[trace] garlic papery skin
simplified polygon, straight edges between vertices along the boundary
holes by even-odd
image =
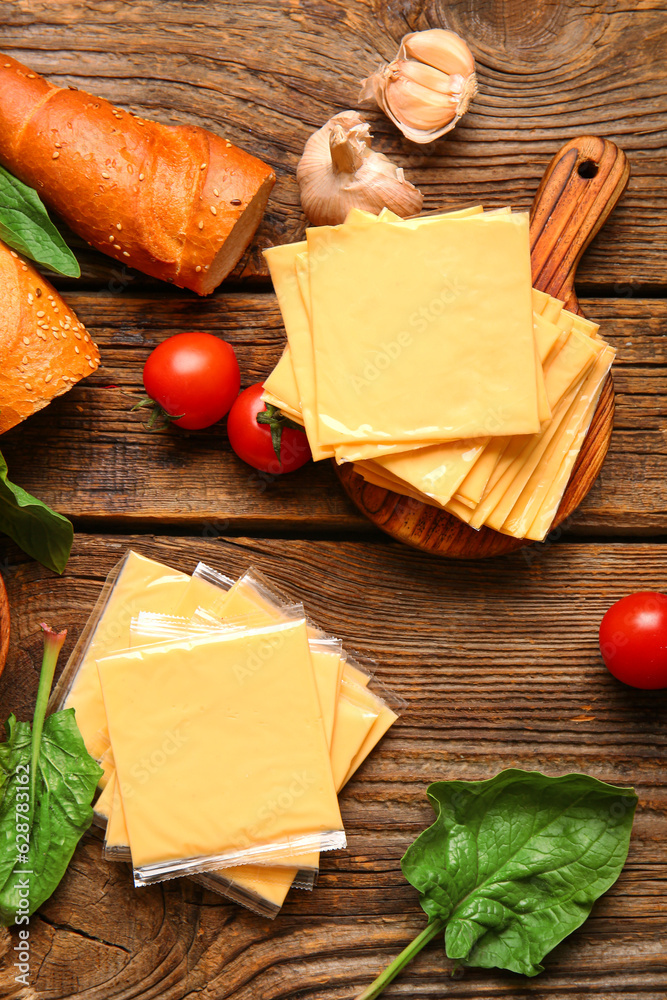
[[[356,208],[377,214],[385,207],[403,218],[420,213],[424,197],[417,188],[405,179],[402,168],[396,166],[385,155],[372,150],[370,126],[356,111],[346,111],[336,115],[308,139],[296,173],[304,214],[313,225],[337,225],[344,222],[350,209]]]
[[[413,32],[402,39],[396,58],[390,64],[384,64],[372,75],[362,82],[359,102],[374,101],[398,127],[406,138],[417,143],[428,143],[442,136],[455,127],[477,92],[477,83],[473,56],[465,42],[453,32],[443,29],[431,29],[421,32]]]

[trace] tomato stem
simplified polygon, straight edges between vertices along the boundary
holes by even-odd
[[[303,428],[288,417],[273,404],[266,402],[264,411],[257,413],[256,419],[258,424],[270,426],[271,436],[274,451],[279,462],[281,461],[281,449],[282,431],[286,428],[294,429],[303,432]]]
[[[158,430],[166,426],[171,422],[181,419],[186,414],[173,415],[166,412],[162,406],[149,396],[143,396],[136,404],[132,406],[131,411],[133,412],[145,407],[150,408],[151,412],[147,426],[150,431],[156,429],[156,424],[160,421]]]

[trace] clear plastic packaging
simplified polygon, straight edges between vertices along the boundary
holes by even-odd
[[[129,630],[132,617],[140,610],[167,612],[174,610],[184,594],[190,579],[188,575],[145,557],[130,548],[109,573],[95,606],[73,650],[49,701],[49,711],[72,707],[76,710],[77,723],[89,753],[99,760],[110,745],[105,712],[97,673],[96,660],[129,646]]]
[[[315,850],[337,849],[345,844],[309,654],[305,619],[142,647],[98,662],[133,859],[136,885],[232,865],[283,860]],[[136,776],[136,761],[154,761],[160,759],[143,783]],[[179,741],[176,752],[165,747],[167,739]]]
[[[196,567],[186,590],[181,600],[174,610],[177,615],[190,619],[197,608],[202,606],[206,607],[211,601],[216,601],[233,586],[234,582],[231,578],[200,561]]]

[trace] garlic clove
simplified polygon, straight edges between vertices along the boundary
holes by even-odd
[[[452,76],[417,60],[409,59],[405,60],[396,60],[392,67],[391,79],[408,79],[438,93],[448,95],[462,90],[464,79],[460,74]]]
[[[444,29],[431,29],[421,32],[415,32],[404,37],[402,44],[408,56],[448,74],[458,74],[465,77],[473,73],[475,69],[473,57],[466,43],[455,33]]]
[[[426,31],[411,33],[403,38],[396,57],[391,63],[382,65],[374,74],[363,81],[359,99],[363,104],[373,100],[397,126],[408,139],[417,143],[427,143],[445,134],[455,126],[477,91],[473,57],[465,42],[454,33],[443,29],[430,29]]]
[[[389,82],[385,94],[385,102],[396,118],[412,128],[427,131],[435,130],[447,125],[457,116],[458,99],[450,94],[439,93],[403,77]]]
[[[310,222],[316,225],[336,225],[343,222],[351,208],[358,208],[378,214],[384,207],[403,217],[420,213],[423,197],[420,191],[405,179],[403,171],[382,154],[373,150],[371,144],[370,125],[356,112],[348,111],[335,116],[308,139],[297,168],[297,177],[303,210]]]

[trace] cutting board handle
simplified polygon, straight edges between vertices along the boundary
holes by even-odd
[[[625,154],[611,140],[582,135],[562,147],[549,164],[534,198],[530,216],[530,232],[533,286],[565,301],[569,310],[578,311],[578,304],[574,290],[574,281],[577,265],[584,251],[603,224],[627,186],[630,172]]]

